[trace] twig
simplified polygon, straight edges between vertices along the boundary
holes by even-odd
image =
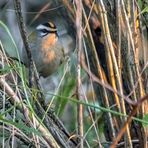
[[[135,72],[136,76],[139,77],[139,67],[138,66],[139,62],[137,60],[135,54],[136,56],[135,50],[136,52],[133,38],[132,33],[129,22],[125,9],[124,1],[122,0],[121,1],[121,6],[123,14],[123,17],[125,21],[125,23],[127,27],[129,35],[130,42],[132,47],[133,56],[134,60]],[[139,85],[140,95],[141,97],[144,96],[145,93],[143,87],[141,79],[139,79],[138,83],[139,81]]]
[[[83,8],[82,3],[82,1],[80,0],[75,0],[76,6],[76,22],[77,38],[77,43],[78,41],[77,48],[78,51],[77,54],[78,61],[77,66],[77,99],[80,100],[81,100],[80,94],[81,86],[81,68],[80,63],[82,51],[82,6]],[[82,104],[78,104],[77,112],[78,124],[78,134],[80,137],[80,146],[78,147],[83,148],[83,106]]]
[[[96,67],[95,71],[100,79],[101,79],[102,82],[106,82],[106,77],[104,77],[104,71],[103,71],[98,57],[97,50],[95,46],[93,38],[90,27],[89,25],[86,25],[86,32],[88,36],[87,37],[90,41],[91,44],[90,47],[92,51],[93,57],[94,62],[95,60],[95,69]],[[109,121],[109,124],[110,134],[112,138],[115,137],[115,130],[113,126],[112,115],[109,113],[107,113],[106,117],[105,117],[107,121],[108,123]],[[101,97],[104,98],[100,101],[102,105],[102,101],[106,107],[109,108],[110,104],[109,106],[109,100],[107,92],[104,86],[103,87],[99,89],[103,90],[101,92]],[[88,22],[88,17],[87,19],[86,14],[83,8],[83,12],[84,16],[86,22]],[[91,20],[94,26],[95,26],[96,20],[93,21]],[[100,141],[99,143],[99,147],[102,147]],[[89,60],[87,60],[87,63],[89,63]],[[89,70],[90,72],[90,67]]]
[[[117,91],[112,88],[113,87],[108,84],[104,82],[103,82],[90,71],[85,63],[84,57],[82,55],[81,57],[81,65],[83,69],[84,69],[94,82],[95,82],[101,85],[111,91],[117,94],[126,101],[129,105],[136,106],[140,103],[144,101],[145,101],[146,98],[144,98],[141,100],[134,101],[129,98],[129,97],[124,95]]]
[[[32,87],[32,86],[36,84],[38,89],[42,90],[42,89],[39,83],[39,78],[35,64],[32,58],[31,51],[30,46],[29,48],[28,38],[26,34],[25,25],[23,19],[22,13],[21,11],[21,7],[20,0],[14,0],[14,4],[16,11],[16,13],[18,21],[20,31],[23,41],[26,51],[29,63],[29,85],[31,89]],[[39,100],[43,107],[44,106],[45,108],[45,103],[44,94],[43,96],[42,92],[37,96],[39,96]]]
[[[27,107],[20,99],[17,95],[7,83],[4,79],[2,75],[0,78],[0,85],[1,87],[5,87],[5,90],[8,95],[13,103],[16,103],[18,108],[23,112],[27,123],[29,123],[31,127],[33,125],[32,123],[32,119],[30,118],[30,114],[32,114],[32,116],[34,119],[34,121],[38,127],[40,132],[41,132],[45,140],[49,145],[49,147],[52,146],[50,147],[58,148],[59,146],[53,137],[45,127],[39,123],[39,122],[29,110]]]
[[[116,91],[109,85],[101,82],[102,81],[98,79],[87,67],[84,61],[84,59],[81,55],[82,60],[81,61],[81,65],[83,68],[88,74],[92,79],[93,81],[98,83],[100,84],[111,91],[114,91],[112,92],[116,93],[131,105],[133,105],[134,108],[131,113],[128,117],[126,122],[125,122],[123,127],[119,133],[118,135],[118,139],[116,138],[113,144],[114,144],[112,148],[116,147],[115,146],[121,138],[130,122],[132,121],[132,117],[136,114],[138,106],[139,108],[143,102],[148,99],[148,95],[145,96],[140,99],[137,100],[137,102],[135,101],[130,100],[127,95],[127,97],[126,97],[122,95],[118,92]]]
[[[124,124],[117,136],[113,143],[112,144],[110,148],[115,148],[118,142],[121,138],[125,132],[127,127],[131,122],[132,121],[132,117],[136,114],[138,109],[141,105],[143,101],[148,99],[148,95],[147,95],[137,100],[142,100],[139,102],[140,103],[136,105],[138,106],[135,106],[128,117],[126,122]]]
[[[14,0],[14,6],[16,10],[16,14],[19,26],[20,31],[22,38],[26,51],[29,62],[29,83],[30,87],[32,87],[33,77],[33,71],[32,71],[34,67],[33,66],[33,60],[31,54],[31,50],[29,46],[28,39],[27,35],[26,34],[25,23],[24,25],[23,17],[21,11],[21,7],[20,0]]]
[[[41,14],[47,11],[48,10],[47,7],[48,9],[51,4],[51,1],[49,2],[38,12],[29,25],[30,25],[36,20],[38,19],[36,18],[39,18]]]

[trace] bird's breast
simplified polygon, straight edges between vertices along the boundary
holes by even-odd
[[[42,50],[48,50],[51,46],[51,48],[55,46],[58,39],[57,38],[56,34],[53,34],[43,37],[42,42]]]

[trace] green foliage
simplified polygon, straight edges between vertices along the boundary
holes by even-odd
[[[75,87],[75,85],[76,83],[74,78],[70,77],[67,77],[66,75],[66,80],[65,78],[64,83],[61,89],[60,90],[59,94],[62,96],[66,97],[70,97],[70,94],[71,96],[73,91]],[[57,111],[56,111],[58,116],[61,116],[63,113],[65,109],[65,107],[68,102],[68,100],[63,99],[59,99],[61,100],[57,101],[57,103],[56,107]]]
[[[141,9],[143,4],[142,0],[138,0],[138,4]]]
[[[141,10],[141,14],[146,13],[148,13],[148,5],[147,7],[148,1],[138,0],[138,4]]]
[[[25,133],[27,134],[31,134],[34,133],[36,135],[41,136],[42,134],[36,129],[35,128],[26,126],[22,121],[16,122],[13,121],[9,119],[10,120],[5,119],[1,116],[0,115],[0,120],[1,122],[6,124],[9,125],[15,126],[17,128],[21,130]]]
[[[10,72],[12,68],[8,65],[3,65],[5,66],[1,69],[0,70],[0,75],[6,74]]]
[[[148,13],[148,6],[144,8],[141,12],[143,14],[144,13]]]
[[[148,114],[145,114],[143,118],[143,120],[147,122],[147,123],[144,122],[142,123],[144,127],[148,127]]]

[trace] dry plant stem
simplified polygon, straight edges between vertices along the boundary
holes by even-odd
[[[89,24],[90,19],[94,8],[95,2],[95,0],[94,0],[91,6],[90,8],[89,6],[90,10],[89,15],[88,15],[86,23],[83,30],[85,32],[86,29],[88,24]],[[88,0],[84,0],[86,1]],[[85,3],[86,3],[86,2],[85,1]]]
[[[127,34],[128,40],[128,54],[129,54],[128,58],[131,57],[132,57],[133,62],[134,62],[133,66],[129,65],[132,63],[128,60],[128,67],[130,74],[130,79],[132,83],[130,84],[132,84],[131,88],[134,89],[134,83],[138,81],[139,82],[138,89],[139,91],[134,92],[134,99],[141,97],[145,94],[141,79],[141,77],[139,73],[139,63],[138,50],[142,50],[139,48],[139,49],[137,48],[141,46],[137,44],[138,42],[138,36],[140,36],[139,28],[137,26],[136,21],[139,21],[135,18],[138,14],[137,13],[137,7],[135,7],[135,2],[132,0],[133,1],[128,1],[128,14],[126,14],[125,6],[123,1],[122,0],[122,5],[123,17],[125,21],[126,26],[128,31],[128,36]],[[144,141],[142,140],[140,140],[140,144],[142,147],[146,146],[147,141],[145,137],[146,137],[145,132],[142,132],[143,136]],[[145,103],[144,102],[138,111],[139,114],[140,112],[140,115],[144,115],[144,107]],[[132,31],[131,31],[129,19],[131,19]],[[132,49],[131,47],[132,44]],[[142,127],[141,130],[142,131]],[[139,39],[140,41],[140,38]]]
[[[39,148],[40,148],[40,144],[39,137],[33,133],[33,139],[35,140],[33,140],[35,144],[36,147]],[[32,118],[33,126],[36,130],[37,128],[37,126],[35,122],[34,115]]]
[[[12,143],[11,141],[12,148],[13,148],[14,144],[15,136],[15,128],[16,127],[12,126]],[[15,117],[16,113],[16,108],[14,108],[13,111],[13,122],[15,122],[16,116]]]
[[[115,90],[117,90],[116,83],[116,81],[114,80],[116,80],[114,72],[113,65],[110,53],[108,50],[106,52],[107,62],[109,73],[112,86]],[[121,114],[121,108],[120,101],[118,95],[114,93],[115,101],[118,108],[118,110]],[[108,47],[107,49],[109,49]]]
[[[112,85],[115,90],[117,90],[116,84],[116,80],[119,88],[119,90],[121,94],[123,93],[122,90],[120,75],[118,69],[117,61],[116,60],[114,51],[110,35],[109,29],[107,24],[108,24],[107,18],[106,16],[106,12],[103,2],[100,2],[100,5],[98,5],[98,8],[100,12],[101,21],[103,29],[105,42],[106,48],[107,52],[106,50],[107,59],[108,59],[107,61],[108,63],[110,76]],[[122,108],[120,106],[120,102],[119,97],[115,94],[114,93],[116,103],[119,111],[120,113],[122,109],[123,110],[123,106],[122,104]],[[115,71],[114,73],[113,66],[115,70]],[[116,77],[114,76],[116,75]],[[123,102],[121,103],[123,104]],[[114,74],[115,72],[115,75]]]
[[[3,98],[3,107],[2,112],[5,112],[5,107],[6,99],[5,90],[5,86],[2,87],[2,88],[4,92],[3,95],[2,100]],[[4,126],[5,128],[5,123],[3,123],[2,126],[3,130],[2,131],[2,137],[3,135],[2,144],[4,148],[5,142],[5,130]],[[4,66],[4,58],[2,55],[0,58],[2,62],[2,69]],[[4,116],[5,118],[5,115]]]
[[[88,32],[88,36],[90,37],[90,43],[93,45],[91,45],[93,56],[94,54],[94,58],[96,63],[95,62],[97,69],[97,71],[98,75],[102,81],[102,82],[106,82],[106,79],[104,78],[105,74],[104,76],[104,71],[102,71],[102,70],[99,59],[98,58],[96,50],[92,36],[89,25],[88,24],[89,15],[87,19],[85,11],[83,10],[85,21],[86,19],[86,25],[84,29],[84,32],[86,28],[87,29],[86,32]],[[105,119],[109,120],[106,122],[110,123],[107,125],[110,125],[109,129],[111,129],[110,132],[110,134],[112,138],[115,137],[115,130],[113,126],[112,115],[109,113],[107,113],[107,118]],[[104,86],[102,85],[104,87],[100,88],[104,90],[102,91],[101,95],[103,99],[103,103],[104,101],[105,106],[109,108],[110,107],[109,102],[108,95],[106,90]],[[90,8],[90,14],[93,9],[97,10],[93,7],[94,5],[95,0],[92,3],[92,7],[91,4],[86,0],[85,0],[85,4],[89,7],[87,8]],[[95,20],[94,19],[93,24],[97,22],[97,20]],[[100,144],[99,142],[100,146],[98,147],[101,147],[101,142]]]
[[[139,98],[137,102],[131,102],[129,98],[128,100],[128,95],[127,97],[123,96],[121,96],[122,95],[118,92],[117,92],[114,90],[113,89],[111,86],[101,82],[102,81],[98,79],[87,67],[84,60],[84,57],[80,57],[82,58],[81,63],[82,68],[85,70],[92,79],[94,81],[97,83],[101,84],[102,85],[106,88],[114,92],[115,93],[116,93],[127,101],[129,104],[133,105],[134,109],[130,115],[130,117],[128,117],[127,122],[125,122],[126,125],[128,121],[128,125],[130,122],[132,121],[130,121],[132,116],[134,116],[137,109],[137,107],[138,107],[146,100],[148,100],[148,95],[144,96],[144,97],[140,99]],[[119,133],[120,137],[118,137],[118,142],[124,133],[126,129],[127,125],[124,127],[124,132],[121,128],[121,131],[119,131],[123,133]],[[118,143],[116,140],[116,144]]]
[[[131,3],[131,12],[132,10],[131,14],[132,14],[131,16],[133,24],[133,33],[134,37],[133,35],[134,40],[135,50],[135,59],[137,59],[137,64],[138,62],[137,66],[139,66],[139,51],[137,50],[141,50],[142,49],[138,47],[140,47],[140,45],[138,45],[138,40],[142,40],[139,38],[141,37],[140,32],[139,23],[140,25],[140,20],[136,19],[137,15],[138,17],[138,12],[137,8],[138,9],[135,5],[135,0],[132,0]],[[143,115],[148,113],[144,111],[144,109],[145,103],[143,103],[141,107],[141,111],[140,114]],[[139,93],[141,94],[139,96],[143,95],[141,93],[144,92],[144,87],[143,89],[142,87],[143,91]],[[144,142],[146,146],[146,144],[147,138],[145,138],[145,142]],[[140,75],[141,74],[138,74],[138,78]],[[147,137],[146,135],[143,137]],[[141,52],[143,51],[140,51],[140,53]],[[142,85],[142,80],[141,83]],[[147,108],[147,105],[146,106]]]
[[[29,25],[30,26],[33,22],[39,18],[41,14],[45,12],[47,9],[48,11],[49,6],[51,5],[51,1],[49,2],[42,8],[41,9],[36,15],[33,19]]]
[[[138,106],[134,107],[133,111],[131,113],[127,119],[127,120],[124,124],[124,125],[121,129],[118,135],[117,134],[117,138],[115,139],[110,147],[111,148],[116,148],[116,146],[125,132],[126,132],[127,126],[129,126],[129,124],[130,124],[132,120],[132,116],[134,116],[137,112],[137,107]]]
[[[138,79],[138,80],[141,79],[143,73],[146,71],[148,66],[148,61],[143,68]],[[138,81],[132,86],[134,86],[132,92],[131,90],[130,94],[127,95],[127,98],[129,98],[134,92],[137,87],[139,82]],[[138,103],[137,102],[137,104],[138,104]],[[135,104],[135,106],[136,106],[136,105]]]
[[[144,31],[143,32],[142,25],[142,21],[141,21],[142,19],[140,14],[137,19],[138,19],[139,25],[140,34],[142,46],[142,51],[141,51],[143,54],[144,68],[147,64],[148,66],[148,62],[146,58],[148,55],[147,56],[146,52],[148,48],[148,42],[146,46],[145,42]],[[145,127],[144,130],[143,137],[145,137],[144,140],[145,147],[146,147],[148,134],[148,127]],[[143,113],[144,111],[143,115],[148,113],[148,108],[147,110],[148,102],[148,101],[142,104]],[[138,6],[136,1],[134,1],[136,4],[138,11],[137,9],[138,13],[139,15],[140,13],[140,11],[139,6]],[[147,71],[146,73],[147,69],[144,74],[145,75],[145,79],[146,77],[148,74],[148,73]],[[145,90],[146,95],[147,93],[146,89]],[[147,80],[148,82],[148,78],[147,76]],[[147,35],[146,38],[148,37]],[[146,88],[146,87],[148,86],[144,87]]]
[[[130,78],[131,85],[133,89],[134,81],[133,81],[133,75],[132,75],[132,72],[130,67],[130,60],[129,59],[130,54],[126,54],[127,56],[126,58],[127,58],[128,75],[129,74],[129,78]],[[131,46],[130,47],[129,36],[127,35],[127,38],[128,38],[128,49],[127,50],[130,51],[130,48]],[[135,90],[133,90],[133,96],[135,101],[136,101],[136,93]],[[124,140],[125,141],[125,146],[129,146],[127,145],[127,140],[126,139]],[[130,147],[132,147],[132,141],[130,140],[130,143],[129,144],[130,144]],[[129,52],[126,52],[129,53]],[[126,138],[126,137],[125,137]]]
[[[135,51],[135,47],[133,39],[132,34],[129,23],[128,18],[126,14],[125,7],[123,0],[121,0],[121,6],[123,14],[123,17],[125,21],[128,31],[131,44],[133,53],[134,61],[135,69],[135,73],[138,78],[139,76],[139,67],[138,69],[139,62],[137,60],[139,59],[136,59],[136,58],[135,54],[136,56]],[[139,89],[141,98],[143,96],[144,96],[145,93],[143,87],[141,79],[139,79]]]
[[[115,55],[113,46],[111,38],[109,29],[108,24],[108,22],[105,8],[104,4],[102,0],[100,0],[100,6],[98,7],[100,11],[101,15],[100,14],[101,18],[101,21],[103,25],[102,27],[103,27],[104,38],[105,40],[105,44],[107,48],[107,50],[110,54],[112,59],[114,68],[115,70],[117,85],[119,87],[119,91],[122,95],[123,93],[122,85],[121,81],[122,83],[120,76],[117,63]],[[122,107],[123,112],[125,112],[124,103],[123,101],[122,103],[122,105],[123,109]]]
[[[121,10],[120,1],[121,0],[117,0],[116,3],[116,15],[117,13],[116,20],[116,24],[118,31],[117,46],[117,61],[119,73],[119,74],[121,78],[121,19],[120,17],[121,13],[120,8]],[[118,95],[117,97],[115,93],[114,96],[115,94],[115,100],[117,104],[118,108],[118,109],[121,113],[121,109],[120,102]],[[111,78],[112,82],[111,80],[112,84],[112,85],[115,90],[117,89],[116,87],[116,83],[114,82],[115,80],[115,78],[112,78],[112,75]]]
[[[116,145],[118,146],[115,147],[120,148],[125,145],[125,142],[122,142]],[[132,143],[135,144],[139,144],[139,139],[136,139],[132,140]]]
[[[75,0],[76,8],[76,22],[77,38],[77,51],[78,49],[77,56],[78,60],[77,67],[77,96],[78,100],[82,101],[81,100],[81,93],[80,95],[81,87],[81,73],[80,62],[81,58],[80,58],[82,51],[82,1],[80,0]],[[83,127],[84,129],[83,124],[83,106],[82,104],[78,104],[77,112],[78,124],[78,134],[80,137],[80,143],[79,147],[82,148],[84,147],[83,134],[84,134]]]
[[[130,64],[130,57],[129,59],[130,55],[130,50],[131,48],[129,39],[129,35],[127,35],[127,40],[128,44],[126,57],[127,65],[127,71],[129,78],[129,82],[131,86],[131,90],[132,88],[133,90],[134,84],[133,76]],[[133,91],[133,98],[136,102],[137,98],[136,93],[134,89]]]
[[[118,134],[117,138],[115,139],[110,148],[115,148],[121,138],[125,132],[127,127],[131,122],[132,121],[132,117],[136,114],[138,109],[142,104],[144,100],[148,100],[148,95],[147,95],[137,100],[141,100],[137,106],[134,106],[134,107],[127,119],[127,121],[126,121]]]
[[[17,77],[19,76],[15,75],[15,71],[11,70],[10,69],[10,74],[8,74],[11,78],[10,79],[11,83],[14,83],[15,89],[15,91],[18,95],[21,101],[22,101],[21,95],[17,84],[18,84],[17,81]],[[10,67],[12,63],[9,62],[11,61],[9,61],[7,56],[6,55],[5,51],[1,43],[0,41],[0,58],[3,63],[4,66],[6,63],[7,63]],[[14,134],[16,137],[16,134],[14,130],[14,126],[12,126],[12,145],[13,147],[14,139]],[[14,109],[14,114],[13,112],[14,117],[13,115],[13,121],[15,121],[15,107]],[[4,99],[6,95],[5,92],[5,86],[2,90],[4,91]],[[2,105],[5,106],[5,104]],[[14,105],[16,105],[15,103]],[[7,77],[7,74],[6,75]]]
[[[117,59],[117,63],[118,63],[120,78],[121,76],[121,17],[120,19],[121,15],[121,9],[120,0],[117,0],[116,3],[116,11],[117,17],[116,15],[117,20],[116,24],[118,31],[117,46],[118,54],[116,55],[118,55]]]
[[[112,42],[109,29],[108,24],[108,22],[105,8],[104,4],[102,0],[100,0],[100,5],[99,7],[100,11],[101,15],[100,13],[102,24],[104,24],[103,27],[104,36],[105,40],[105,44],[109,53],[111,54],[112,59],[115,72],[116,76],[117,87],[119,88],[119,92],[123,95],[122,80],[120,76],[120,73],[119,72],[117,63],[114,51]],[[126,115],[126,113],[125,104],[123,99],[121,99],[121,108],[122,112]],[[127,136],[129,145],[131,145],[131,140],[129,127],[127,127]],[[123,118],[123,121],[125,121],[125,118]]]
[[[54,113],[49,110],[48,113],[48,115],[46,115],[47,114],[39,103],[37,103],[35,104],[39,107],[37,107],[40,111],[38,115],[41,118],[43,118],[44,114],[45,116],[43,121],[40,122],[43,122],[46,127],[53,136],[60,146],[66,148],[76,147],[77,143],[72,139],[70,139],[70,135],[69,134],[61,122],[57,117],[52,114]]]
[[[127,57],[127,64],[129,75],[131,85],[131,89],[135,88],[134,87],[134,78],[135,72],[133,75],[131,65],[131,61],[130,61],[132,56],[131,55],[131,46],[130,37],[128,33],[128,31],[127,32],[127,34],[126,34],[128,42],[128,46]],[[131,13],[130,9],[131,5],[129,0],[128,3],[128,15],[127,15],[129,20],[129,18],[130,18],[132,14]],[[136,91],[137,90],[133,91],[133,97],[136,102],[137,98]],[[129,30],[127,29],[126,30]]]
[[[48,144],[48,147],[52,147],[56,148],[60,147],[57,143],[53,137],[46,128],[39,123],[39,122],[29,110],[26,106],[21,100],[20,102],[20,99],[12,89],[7,83],[4,79],[2,75],[0,78],[0,85],[1,87],[5,87],[6,92],[9,97],[10,95],[10,98],[12,102],[17,104],[17,106],[24,114],[26,121],[26,122],[30,124],[30,126],[33,126],[31,116],[30,118],[30,114],[32,114],[32,118],[34,118],[34,122],[38,127],[39,130],[42,134],[45,140]]]
[[[25,26],[22,15],[21,11],[21,7],[20,0],[14,0],[14,5],[15,9],[18,22],[20,31],[22,38],[26,51],[29,61],[29,81],[30,87],[32,87],[33,81],[33,71],[32,71],[34,67],[33,66],[33,62],[31,54],[31,52],[28,41],[28,38],[26,34]]]
[[[143,25],[141,19],[142,21],[142,15],[140,13],[141,12],[139,7],[137,3],[137,1],[135,1],[136,5],[138,9],[138,14],[140,14],[136,17],[138,17],[139,25],[139,27],[141,35],[142,45],[142,51],[144,59],[144,65],[146,65],[147,61],[147,55],[148,57],[146,50],[147,52],[148,47],[148,43],[145,43],[145,39],[144,34]],[[148,38],[148,33],[146,33],[146,38]],[[146,23],[145,26],[146,28]]]
[[[136,20],[136,16],[138,16],[137,6],[136,8],[135,5],[134,0],[132,0],[131,3],[131,20],[133,23],[133,27],[132,25],[133,30],[133,34],[135,49],[135,56],[137,57],[135,57],[137,60],[137,65],[139,63],[138,60],[139,59],[138,54],[138,27],[136,23],[138,20],[137,18]]]
[[[75,22],[74,17],[75,19],[75,12],[74,12],[71,4],[68,3],[70,3],[69,0],[63,0],[63,4],[65,5],[72,16],[72,18],[70,18],[74,21],[72,22]]]
[[[91,118],[95,133],[96,133],[96,135],[97,139],[96,137],[99,147],[101,147],[101,144],[100,139],[98,133],[99,133],[95,123],[93,115],[91,110],[89,106],[88,109],[88,111]],[[84,52],[86,56],[86,60],[88,64],[88,68],[90,69],[90,67],[88,55],[86,45],[83,39],[84,47]],[[95,90],[94,89],[92,80],[90,78],[91,88],[94,92]],[[86,103],[90,103],[88,101],[88,99],[85,93],[84,92],[84,96]],[[95,102],[96,101],[94,95],[93,96],[93,101]],[[83,138],[84,140],[86,136],[85,135],[87,135],[87,131],[84,136]]]
[[[105,83],[106,80],[104,80],[103,74],[100,64],[96,51],[96,50],[93,40],[90,29],[89,25],[88,24],[86,30],[88,33],[89,38],[90,36],[90,41],[92,44],[92,50],[94,57],[96,61],[96,65],[98,74],[103,84],[104,83]],[[107,117],[110,126],[111,128],[110,132],[113,138],[114,136],[115,138],[115,130],[113,126],[113,124],[112,117],[110,113],[107,113],[108,119]],[[104,99],[105,106],[109,108],[110,107],[109,105],[109,101],[108,97],[107,92],[104,86],[102,84],[103,88],[102,88],[103,90],[102,95]],[[88,21],[84,10],[83,11],[85,20]],[[81,62],[82,64],[82,59]],[[101,143],[100,146],[101,148]],[[90,69],[89,70],[90,72]]]
[[[107,52],[106,50],[107,63],[110,77],[110,79],[112,86],[115,90],[117,90],[116,83],[116,77],[114,73],[114,68],[113,67],[114,65],[112,61],[111,56],[109,49],[110,47],[109,48],[108,44],[106,44],[107,48],[106,47]],[[122,108],[121,110],[120,100],[117,94],[115,93],[114,92],[115,101],[119,112],[121,112]],[[105,25],[103,21],[102,22],[102,27],[106,26]],[[120,68],[119,71],[120,76],[121,76],[120,72]],[[120,125],[120,122],[117,124]],[[106,28],[102,29],[105,30],[105,29]],[[105,38],[107,41],[106,37]],[[120,55],[120,50],[119,53]],[[118,56],[120,56],[119,54]],[[106,35],[106,32],[105,33]],[[119,66],[119,63],[118,64]]]
[[[108,50],[107,53],[110,53],[112,58],[114,68],[116,76],[116,81],[118,89],[119,87],[119,91],[122,95],[123,94],[122,81],[120,73],[120,69],[118,67],[114,51],[112,42],[109,29],[108,24],[108,22],[105,8],[104,4],[102,0],[100,0],[100,11],[101,15],[100,13],[102,23],[105,41],[105,44],[107,48],[106,49]],[[126,134],[127,133],[125,138],[127,139],[126,142],[128,139],[128,146],[131,147],[132,147],[130,132],[128,125],[126,129],[127,130]],[[122,112],[126,115],[126,112],[125,103],[123,99],[121,101],[121,108]],[[125,118],[123,118],[123,121],[125,121]]]
[[[42,90],[41,86],[39,84],[39,77],[36,69],[35,64],[33,61],[31,53],[31,50],[29,46],[28,39],[27,35],[26,34],[25,26],[22,15],[21,10],[21,5],[19,0],[14,0],[15,10],[16,8],[16,13],[18,21],[18,22],[20,29],[21,34],[24,44],[26,51],[29,61],[29,83],[30,89],[33,85],[33,84],[38,86],[36,87],[40,90]],[[41,93],[40,92],[38,99],[39,97],[39,100],[43,107],[44,105],[45,107],[44,97],[45,96]],[[36,85],[35,83],[36,81]]]
[[[34,63],[32,58],[31,51],[30,46],[29,48],[28,38],[26,34],[25,26],[22,15],[21,11],[21,7],[20,0],[14,0],[14,4],[16,11],[16,13],[17,17],[20,30],[20,31],[23,41],[26,51],[29,62],[29,85],[31,89],[33,85],[33,84],[38,86],[36,87],[39,89],[41,89],[41,86],[39,84],[39,78],[36,68],[35,63]],[[42,98],[38,100],[40,101],[40,103],[44,106],[45,106],[44,97],[44,96],[41,92],[39,98]],[[36,85],[35,83],[36,81]]]
[[[121,95],[121,93],[113,89],[109,84],[101,82],[103,81],[101,80],[92,73],[85,63],[84,57],[82,55],[81,58],[81,65],[82,67],[87,73],[93,81],[101,85],[107,89],[117,94],[126,101],[129,105],[133,106],[133,107],[138,105],[140,103],[146,100],[145,96],[142,100],[132,101],[129,97],[132,93],[131,94],[127,96]]]
[[[89,25],[86,25],[86,31],[88,35],[89,39],[90,37],[90,42],[92,45],[91,44],[92,48],[91,47],[92,51],[92,52],[94,56],[94,58],[96,62],[96,64],[97,72],[102,82],[103,83],[107,82],[106,81],[103,76],[103,74],[99,59],[98,58],[96,50],[92,36],[91,32],[90,27]],[[113,126],[113,124],[112,117],[110,113],[107,113],[108,119],[107,117],[110,127],[111,131],[110,129],[110,135],[112,135],[112,137],[115,137],[115,130]],[[104,101],[105,106],[109,108],[110,107],[109,102],[109,101],[108,97],[107,92],[104,86],[102,84],[103,88],[101,89],[103,89],[102,94],[103,99],[104,97],[103,103]],[[86,14],[84,10],[83,8],[83,12],[86,23],[88,20],[86,16]]]
[[[33,143],[33,140],[28,137],[27,138],[27,134],[26,136],[22,131],[15,127],[14,126],[15,133],[15,137],[16,137],[26,145],[30,145],[28,144]],[[11,129],[9,127],[5,127],[5,131],[6,129],[7,131],[11,132]],[[1,128],[1,127],[0,126],[0,128]]]

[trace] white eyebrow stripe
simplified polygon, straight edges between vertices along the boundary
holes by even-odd
[[[45,30],[50,31],[50,28],[45,26],[41,24],[42,25],[37,26],[36,29],[38,30],[47,29]]]
[[[38,30],[43,30],[43,29],[48,31],[51,32],[52,31],[56,32],[58,30],[55,28],[48,27],[42,24],[41,24],[35,28]]]

